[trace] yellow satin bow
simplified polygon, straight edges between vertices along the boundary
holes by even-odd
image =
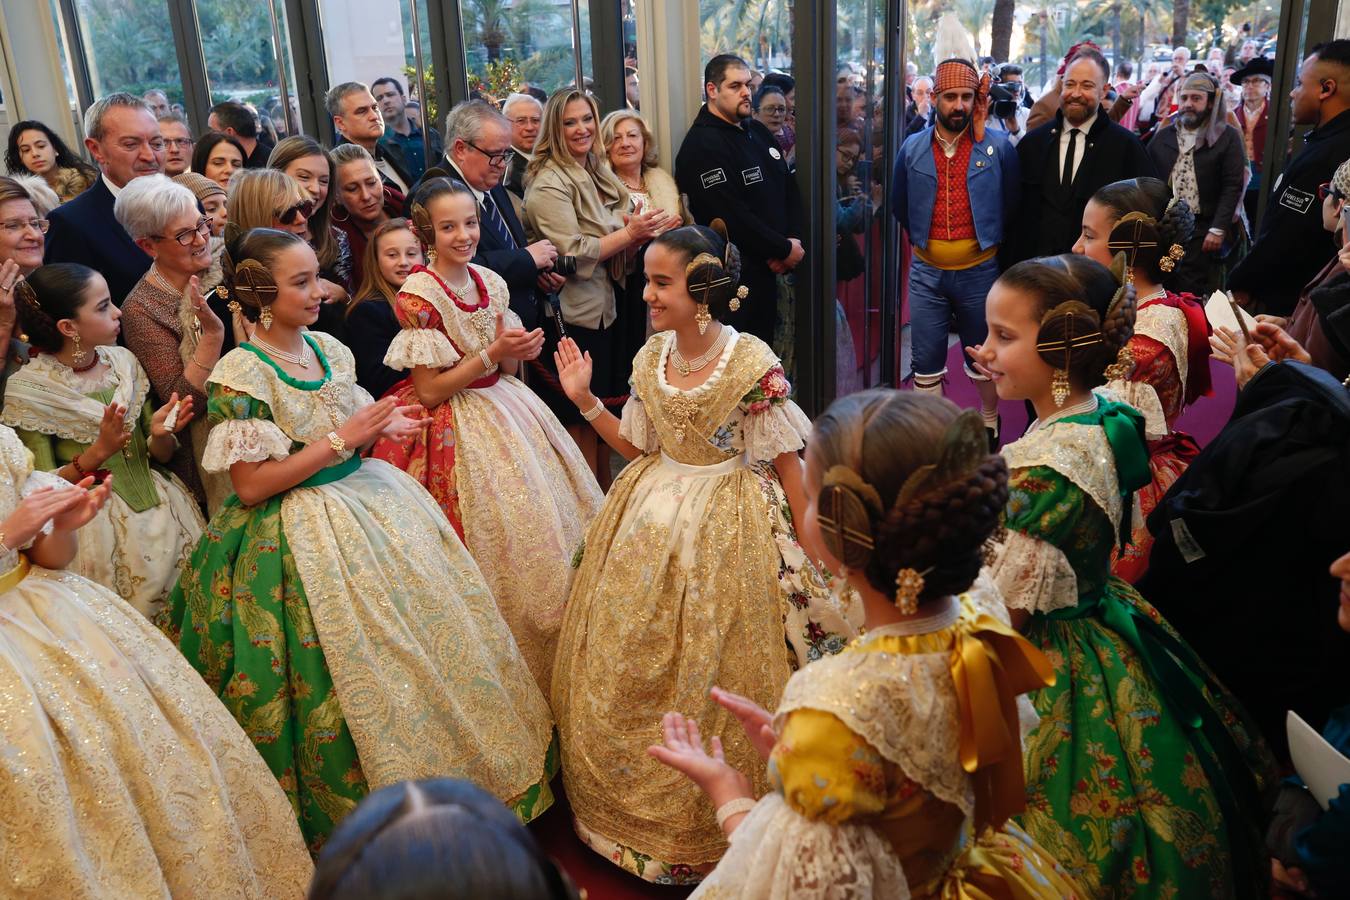
[[[988,615],[981,615],[970,629],[959,631],[950,658],[950,669],[955,683],[960,711],[959,753],[964,770],[972,775],[975,798],[975,826],[977,835],[987,826],[998,827],[1025,808],[1025,783],[1016,696],[1025,692],[1054,684],[1055,676],[1048,659],[1017,632]]]

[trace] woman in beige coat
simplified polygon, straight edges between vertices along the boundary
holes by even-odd
[[[558,317],[566,333],[591,357],[593,369],[592,392],[616,413],[627,399],[632,354],[623,347],[620,308],[625,279],[633,270],[636,251],[658,234],[681,221],[659,206],[634,212],[628,190],[604,160],[596,145],[600,117],[593,97],[577,91],[559,91],[545,105],[542,128],[528,170],[523,218],[534,239],[548,239],[556,246],[561,257],[575,257],[575,271],[558,271],[567,277],[560,295],[560,310],[548,327],[548,341],[538,359],[545,369],[533,384],[576,440],[603,489],[610,483],[609,455],[560,390],[552,361],[559,334]]]

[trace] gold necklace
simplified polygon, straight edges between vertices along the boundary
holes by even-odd
[[[673,344],[670,355],[672,362],[679,373],[683,376],[687,376],[704,368],[720,354],[729,339],[730,332],[724,325],[720,329],[717,337],[707,351],[691,360],[687,360],[679,350],[677,344]]]

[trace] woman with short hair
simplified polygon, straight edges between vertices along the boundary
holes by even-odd
[[[248,155],[239,141],[232,136],[212,131],[197,141],[192,158],[191,171],[198,172],[215,181],[228,190],[231,178],[237,172],[243,169]]]

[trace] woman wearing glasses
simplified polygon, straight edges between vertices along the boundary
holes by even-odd
[[[14,286],[18,278],[26,276],[43,264],[47,220],[39,215],[30,196],[22,185],[10,178],[0,176],[0,391],[8,374],[10,360],[22,360],[26,355],[26,347],[16,340]]]
[[[10,129],[5,161],[9,175],[32,174],[41,177],[56,193],[62,203],[69,201],[92,185],[99,177],[99,171],[70,150],[61,138],[42,122],[27,119],[16,124]]]
[[[160,174],[139,178],[122,190],[113,209],[118,221],[154,262],[123,302],[123,341],[144,368],[156,396],[163,402],[175,394],[186,403],[189,398],[198,414],[205,410],[204,384],[209,373],[223,353],[234,346],[234,337],[223,323],[230,318],[223,298],[202,295],[198,279],[211,268],[210,221],[200,213],[196,196],[189,189]],[[203,477],[199,465],[208,425],[202,415],[193,427],[178,434],[179,446],[167,466],[189,488],[199,503],[213,510],[229,494],[227,479]]]

